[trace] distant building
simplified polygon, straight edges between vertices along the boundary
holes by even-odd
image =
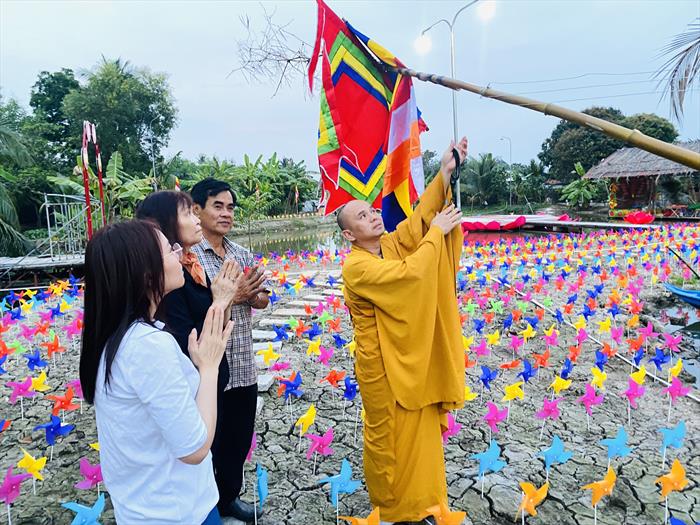
[[[691,168],[638,148],[622,148],[604,159],[586,173],[584,179],[608,179],[610,195],[610,217],[624,216],[631,211],[644,210],[659,216],[672,217],[700,217],[700,173]],[[686,142],[679,142],[675,145],[700,153],[700,140]]]

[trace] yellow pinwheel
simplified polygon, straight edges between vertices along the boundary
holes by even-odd
[[[505,386],[504,389],[505,394],[501,401],[505,402],[509,402],[516,399],[524,400],[524,391],[521,389],[525,382],[521,381]]]
[[[465,385],[465,402],[470,402],[477,398],[478,394],[474,392],[472,392],[471,388],[469,385]]]
[[[487,334],[485,335],[488,344],[492,346],[498,345],[498,344],[500,340],[500,332],[501,331],[497,330],[493,333]]]
[[[300,416],[295,425],[300,427],[300,435],[304,435],[312,424],[314,424],[315,419],[316,415],[316,409],[314,405],[315,404],[311,404],[308,410],[301,416]]]
[[[35,479],[42,480],[44,479],[41,471],[44,467],[47,461],[47,457],[43,457],[36,459],[23,448],[20,448],[24,454],[23,458],[18,462],[17,466],[33,476]]]
[[[642,364],[637,371],[630,374],[630,378],[638,384],[640,385],[644,384],[647,373],[646,370],[645,365]]]
[[[554,380],[549,387],[554,390],[555,395],[559,395],[560,391],[567,390],[571,385],[573,380],[567,379],[563,379],[561,376],[557,375]]]
[[[274,351],[272,343],[268,343],[268,345],[266,349],[261,350],[257,352],[257,355],[262,355],[265,366],[269,366],[272,361],[275,361],[281,357],[281,354],[277,353]],[[320,345],[320,339],[319,342]]]
[[[320,355],[320,350],[321,340],[320,338],[316,340],[308,342],[308,346],[306,352],[307,356],[314,355]]]
[[[601,390],[604,390],[605,388],[604,384],[607,379],[607,374],[596,367],[591,368],[591,370],[593,377],[592,381],[591,379],[591,384]]]
[[[47,375],[45,371],[42,371],[38,378],[32,378],[31,382],[32,384],[31,389],[38,392],[44,392],[52,388],[46,384]]]

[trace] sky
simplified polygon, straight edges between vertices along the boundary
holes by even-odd
[[[239,65],[237,41],[247,35],[240,18],[246,15],[254,28],[263,28],[265,10],[300,38],[313,44],[316,28],[316,4],[312,1],[280,0],[273,2],[166,0],[68,1],[0,0],[0,92],[28,107],[30,89],[41,71],[56,71],[65,66],[83,74],[105,57],[127,59],[131,64],[167,74],[179,112],[179,123],[172,133],[167,156],[182,151],[185,157],[194,159],[202,153],[241,162],[244,155],[283,156],[305,161],[309,170],[317,170],[316,143],[319,107],[318,92],[311,94],[300,76],[274,94],[274,83],[249,81],[239,73],[228,74]],[[614,106],[626,114],[650,112],[669,118],[669,104],[652,75],[664,63],[660,50],[700,15],[700,2],[693,0],[578,1],[574,0],[495,0],[490,7],[475,5],[462,12],[455,23],[455,75],[461,80],[581,110],[594,105]],[[451,18],[467,1],[327,0],[330,7],[364,33],[383,45],[414,70],[450,75],[450,33],[442,23],[429,32],[432,48],[420,54],[414,43],[421,31],[440,18]],[[537,155],[559,119],[461,91],[456,98],[459,134],[468,136],[471,155],[490,152],[508,161],[527,163]],[[446,88],[415,81],[416,100],[431,131],[422,135],[422,148],[443,151],[452,137],[452,95]],[[686,100],[685,117],[681,123],[674,122],[683,140],[700,138],[700,82]]]

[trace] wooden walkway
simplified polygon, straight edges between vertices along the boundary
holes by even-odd
[[[52,257],[48,256],[6,257],[0,257],[0,273],[9,269],[13,272],[29,271],[34,270],[42,270],[47,271],[53,269],[82,266],[84,263],[84,254],[66,255]]]

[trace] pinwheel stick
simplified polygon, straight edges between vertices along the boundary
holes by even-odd
[[[594,525],[597,525],[597,505],[598,504],[594,505]]]
[[[665,467],[665,462],[666,458],[667,448],[666,446],[663,447],[662,462],[662,469],[666,468]]]
[[[541,441],[543,437],[544,430],[546,422],[546,419],[544,419],[542,423],[541,431],[540,433],[539,440]]]
[[[254,513],[253,511],[254,517],[254,525],[257,525],[257,494],[256,487],[257,483],[253,482],[255,483],[252,483],[253,487],[254,497]]]
[[[587,429],[590,433],[590,416],[587,411],[586,413],[587,427]]]
[[[484,489],[484,474],[482,474],[481,477],[481,499],[483,499]]]
[[[23,402],[23,397],[20,397],[21,414],[21,418],[23,421],[24,417]]]
[[[37,496],[36,495],[36,478],[33,478],[32,481],[33,495]]]
[[[670,395],[671,394],[668,394],[668,398],[669,402],[668,405],[667,422],[670,422],[671,416],[672,399]]]
[[[631,425],[631,404],[629,400],[628,399],[627,407],[628,423],[628,427],[632,426]]]
[[[664,525],[668,522],[668,498],[666,495],[665,500],[665,508],[664,521]]]
[[[9,525],[12,525],[11,514],[11,505],[9,504],[7,504],[8,522]]]

